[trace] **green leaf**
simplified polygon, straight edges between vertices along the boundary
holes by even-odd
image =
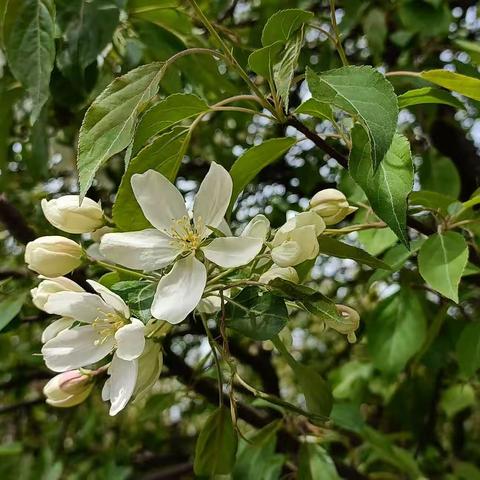
[[[324,103],[312,98],[310,98],[300,105],[295,111],[296,114],[305,114],[313,116],[317,118],[324,119],[331,121],[334,119],[331,107],[326,103]]]
[[[424,104],[442,104],[451,106],[460,109],[464,109],[465,107],[462,102],[447,92],[443,90],[432,87],[426,87],[410,90],[398,96],[398,104],[400,109],[415,105]]]
[[[385,41],[388,33],[384,11],[377,8],[372,8],[364,18],[363,23],[363,27],[367,40],[369,48],[374,55],[374,59],[378,59],[382,54],[385,47]]]
[[[436,192],[425,190],[422,190],[413,192],[409,195],[409,203],[411,206],[416,205],[428,208],[437,211],[437,210],[446,215],[448,212],[448,208],[451,204],[456,202],[456,198]]]
[[[354,180],[364,191],[374,212],[390,227],[404,244],[408,247],[408,239],[406,231],[407,198],[413,187],[413,167],[409,142],[404,136],[396,134],[392,144],[379,168],[375,171],[370,152],[370,146],[367,134],[362,127],[356,126],[352,131],[352,139],[353,145],[349,161],[349,171]]]
[[[392,86],[386,78],[373,68],[366,66],[347,66],[341,68],[324,72],[318,75],[307,67],[306,75],[307,81],[313,98],[341,109],[348,113],[361,123],[368,133],[368,137],[372,146],[373,167],[375,171],[391,146],[396,129],[398,113],[397,99]]]
[[[208,111],[209,107],[204,100],[195,95],[191,94],[180,93],[171,95],[148,109],[141,118],[135,131],[132,153],[134,157],[138,152],[153,136],[163,132],[181,121],[197,116]]]
[[[288,320],[288,313],[283,299],[267,293],[263,293],[258,287],[247,287],[238,295],[232,299],[235,303],[228,302],[226,306],[226,315],[228,319],[225,324],[230,328],[250,338],[261,341],[268,340],[278,334],[284,327]]]
[[[297,362],[292,366],[296,380],[305,397],[307,409],[310,413],[324,417],[329,417],[333,404],[333,400],[330,388],[327,383],[319,373],[312,367],[303,365]]]
[[[424,155],[422,160],[422,164],[419,170],[420,182],[423,190],[438,192],[443,195],[447,195],[455,199],[459,197],[461,186],[461,181],[460,176],[454,162],[447,157],[436,155],[431,151],[430,154]]]
[[[283,101],[285,111],[288,113],[290,87],[298,61],[304,37],[302,28],[295,36],[288,41],[282,54],[280,61],[273,66],[273,77],[277,93]]]
[[[390,267],[385,263],[369,254],[365,251],[359,248],[347,244],[328,236],[320,236],[318,239],[320,250],[320,254],[341,258],[347,258],[352,259],[360,263],[374,268],[389,269]]]
[[[249,68],[254,72],[268,79],[273,78],[273,66],[276,62],[278,55],[283,49],[284,45],[280,40],[265,47],[256,50],[249,55],[248,62]]]
[[[305,480],[318,480],[320,471],[322,480],[340,480],[341,477],[339,476],[333,461],[325,449],[316,444],[308,443],[303,443],[300,449],[299,460],[298,478]]]
[[[32,100],[33,105],[31,114],[32,124],[36,121],[49,95],[50,76],[53,69],[55,57],[55,45],[54,41],[55,27],[55,5],[53,0],[24,0],[20,1],[12,0],[8,2],[5,14],[3,35],[8,62],[11,70],[16,79],[24,86]]]
[[[464,327],[456,344],[456,353],[461,373],[468,377],[472,377],[480,367],[480,322],[477,321],[469,324]]]
[[[0,332],[17,316],[21,309],[25,301],[27,293],[23,292],[22,293],[15,295],[10,296],[1,301],[0,302]]]
[[[274,138],[266,141],[259,145],[253,147],[249,149],[235,161],[230,170],[230,174],[233,181],[233,189],[231,201],[227,213],[227,217],[231,213],[234,203],[241,192],[256,176],[261,170],[276,160],[284,154],[296,143],[296,139],[292,138]]]
[[[231,472],[235,462],[235,458],[237,447],[237,436],[232,423],[230,412],[226,407],[219,407],[210,415],[200,433],[196,444],[194,464],[194,470],[195,474],[201,476],[226,475]]]
[[[158,137],[139,152],[137,156],[130,161],[127,170],[123,176],[117,195],[113,210],[113,219],[118,228],[124,231],[133,231],[151,227],[149,223],[144,216],[134,196],[130,181],[133,174],[138,173],[143,173],[149,169],[153,169],[161,173],[173,182],[175,178],[188,145],[189,136],[186,130],[178,131],[168,132]]]
[[[130,308],[132,316],[146,323],[152,318],[150,310],[155,292],[156,288],[156,285],[149,282],[141,281],[121,281],[111,286],[111,290],[118,295],[127,303]]]
[[[400,18],[405,28],[412,32],[416,32],[425,37],[429,37],[437,35],[448,34],[450,24],[452,17],[450,9],[446,3],[439,5],[428,4],[426,1],[412,0],[405,0],[400,3],[399,14]]]
[[[421,247],[418,257],[419,271],[424,280],[436,291],[458,303],[458,289],[460,280],[468,259],[468,246],[463,236],[458,232],[448,232],[435,234],[429,237]]]
[[[421,72],[420,77],[430,82],[450,90],[455,91],[465,96],[476,100],[480,100],[480,79],[441,69],[437,69],[433,70],[429,70]]]
[[[87,111],[80,130],[79,139],[77,164],[79,172],[80,193],[83,198],[91,185],[97,171],[110,157],[126,148],[132,140],[137,118],[148,102],[156,95],[159,82],[163,74],[162,63],[152,63],[139,67],[116,79],[96,98]]]
[[[420,348],[423,343],[426,332],[426,318],[421,302],[416,293],[406,288],[402,288],[399,292],[381,302],[368,318],[367,327],[368,349],[375,365],[380,370],[389,374],[398,374],[405,366],[407,362]]]
[[[465,409],[474,406],[476,403],[475,392],[470,384],[459,384],[451,386],[443,392],[440,402],[440,406],[449,418],[453,418],[458,413]]]
[[[480,65],[480,45],[479,41],[475,42],[460,39],[458,40],[454,40],[454,44],[467,53],[470,57],[472,61],[478,65]]]
[[[297,31],[306,23],[314,17],[313,13],[299,9],[288,9],[286,10],[280,10],[270,17],[266,23],[262,32],[262,45],[267,46],[279,41],[286,43],[293,35]]]

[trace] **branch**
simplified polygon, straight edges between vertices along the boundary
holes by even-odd
[[[36,237],[34,230],[28,225],[24,217],[16,207],[8,201],[5,194],[0,194],[0,220],[18,242],[25,244],[35,239]]]

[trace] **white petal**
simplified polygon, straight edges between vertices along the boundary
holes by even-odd
[[[113,336],[108,337],[102,341],[100,330],[88,325],[64,330],[47,342],[42,349],[42,354],[48,368],[54,371],[61,372],[87,366],[95,363],[102,359],[111,352],[114,346],[114,340]]]
[[[217,229],[221,231],[225,236],[232,236],[232,232],[226,220],[224,219],[222,219],[222,220],[218,226]]]
[[[60,292],[50,295],[43,309],[48,313],[73,318],[78,321],[87,323],[91,323],[102,314],[115,313],[115,311],[111,306],[107,305],[101,297],[97,295],[85,292]]]
[[[120,296],[111,291],[107,288],[99,283],[92,280],[87,280],[87,281],[97,293],[101,296],[105,303],[114,309],[119,313],[125,317],[126,319],[130,318],[130,312],[129,308]]]
[[[176,187],[163,175],[153,170],[149,170],[142,174],[134,174],[131,179],[131,183],[134,194],[145,216],[152,225],[159,230],[165,232],[169,232],[174,221],[188,215],[183,197]]]
[[[271,254],[272,259],[275,263],[281,267],[285,267],[292,266],[296,265],[302,262],[302,255],[300,247],[298,243],[294,241],[285,241],[280,245],[272,249]]]
[[[159,343],[149,340],[148,339],[144,351],[138,360],[138,375],[134,393],[136,402],[144,396],[158,379],[163,365],[163,355]]]
[[[218,227],[222,221],[224,217],[229,204],[232,193],[233,183],[229,173],[221,166],[213,161],[208,172],[201,184],[198,192],[195,198],[193,209],[193,219],[197,231],[202,238],[208,237],[209,231],[206,226]]]
[[[246,265],[252,261],[260,251],[263,243],[261,239],[250,237],[226,237],[214,239],[208,246],[201,248],[207,259],[222,267],[229,268]]]
[[[109,384],[102,393],[102,397],[108,395],[111,405],[109,413],[112,417],[118,413],[125,407],[132,395],[135,387],[138,371],[138,361],[136,360],[129,361],[121,359],[116,355],[114,355],[110,366],[108,372],[110,375]]]
[[[103,401],[109,401],[110,399],[110,394],[111,388],[110,383],[111,385],[111,380],[109,377],[105,382],[103,388],[102,387],[101,397]]]
[[[156,291],[151,310],[153,317],[175,324],[179,323],[185,319],[189,313],[193,311],[198,304],[204,291],[207,276],[205,266],[191,254],[189,256],[178,261],[174,265],[171,271],[160,280]]]
[[[100,253],[110,260],[116,263],[136,270],[151,271],[157,270],[170,264],[180,252],[175,246],[171,238],[155,229],[147,229],[142,231],[121,233],[112,233],[106,234],[102,237],[100,247]]]
[[[270,222],[267,217],[262,214],[258,214],[248,223],[244,229],[241,234],[242,237],[249,237],[258,238],[262,239],[262,242],[266,240],[270,230]]]
[[[57,335],[62,331],[69,328],[74,322],[74,319],[70,318],[61,318],[56,320],[46,327],[42,333],[41,342],[45,343],[53,338]]]
[[[132,318],[130,323],[120,328],[115,334],[115,338],[117,345],[116,355],[123,360],[132,360],[139,357],[143,352],[145,345],[145,326],[139,319]]]

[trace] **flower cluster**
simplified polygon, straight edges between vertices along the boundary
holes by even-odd
[[[312,198],[309,210],[295,215],[275,231],[265,215],[256,215],[238,236],[233,235],[225,219],[232,197],[233,184],[229,173],[220,165],[212,163],[189,212],[181,193],[165,176],[153,170],[132,176],[131,183],[135,197],[144,215],[153,227],[139,231],[121,232],[105,226],[107,222],[100,205],[86,197],[80,205],[78,196],[70,195],[41,203],[44,214],[53,226],[70,234],[90,233],[98,248],[97,256],[107,268],[127,270],[156,284],[148,319],[136,319],[124,299],[100,283],[90,279],[82,286],[63,276],[94,258],[80,244],[69,238],[58,236],[40,237],[26,246],[25,260],[30,268],[40,274],[41,282],[32,292],[33,302],[40,310],[59,317],[44,330],[42,354],[48,368],[59,373],[43,389],[49,404],[60,407],[69,407],[82,402],[90,393],[95,382],[106,377],[101,397],[111,403],[110,414],[114,415],[124,408],[130,399],[142,396],[157,381],[162,365],[161,337],[167,326],[181,323],[193,312],[214,313],[246,286],[253,284],[268,291],[273,280],[281,279],[288,284],[299,284],[300,278],[296,268],[305,262],[314,260],[320,253],[318,237],[326,232],[327,225],[338,223],[354,210],[340,191],[330,189],[319,192]],[[347,335],[349,341],[354,341],[359,319],[357,312],[349,307],[337,304],[339,321],[322,320],[325,325]]]

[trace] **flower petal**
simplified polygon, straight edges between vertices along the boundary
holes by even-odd
[[[205,266],[191,254],[189,256],[178,261],[174,265],[171,271],[160,280],[155,295],[151,309],[153,317],[175,324],[179,323],[185,319],[189,313],[193,311],[198,304],[204,291],[207,276]]]
[[[157,270],[170,264],[180,252],[172,243],[171,238],[155,229],[147,229],[141,231],[121,233],[109,233],[104,235],[101,240],[100,249],[100,253],[110,260],[116,263],[136,270],[151,271]]]
[[[176,187],[163,175],[153,170],[149,170],[142,174],[134,174],[131,179],[131,183],[134,194],[145,216],[152,225],[159,230],[165,233],[170,231],[174,222],[180,218],[188,216],[183,197]]]
[[[208,172],[200,186],[194,202],[193,211],[193,220],[197,231],[202,238],[208,236],[210,232],[207,226],[218,227],[222,221],[224,217],[229,204],[232,193],[233,183],[231,177],[225,168],[212,161]]]
[[[86,323],[91,323],[102,314],[116,313],[111,306],[107,305],[101,297],[97,295],[85,292],[59,292],[50,295],[44,307],[44,309],[47,313],[70,317],[78,321]]]
[[[52,339],[62,331],[67,329],[73,324],[75,320],[71,318],[61,318],[54,321],[43,330],[41,338],[42,343],[46,343],[48,341]]]
[[[138,360],[129,361],[121,359],[116,355],[114,355],[110,366],[108,370],[110,377],[107,381],[102,392],[102,398],[110,400],[111,404],[109,414],[113,416],[120,412],[126,406],[134,391],[138,373]]]
[[[101,296],[105,303],[114,309],[119,313],[125,317],[126,319],[130,318],[130,312],[129,308],[120,296],[111,291],[107,288],[99,283],[92,280],[87,280],[87,281],[97,293]]]
[[[61,331],[57,336],[46,342],[42,349],[42,354],[48,368],[54,371],[59,372],[71,370],[93,364],[102,359],[111,352],[114,346],[114,337],[110,336],[102,339],[99,329],[87,325]]]
[[[263,240],[261,241],[266,241],[270,230],[270,222],[267,217],[262,214],[258,214],[253,218],[249,222],[244,229],[241,234],[242,237],[248,237],[259,238]]]
[[[145,348],[138,360],[138,375],[134,393],[136,402],[145,396],[159,377],[163,364],[163,355],[159,343],[149,340],[148,340],[145,346]]]
[[[262,239],[250,237],[225,237],[215,239],[208,245],[202,248],[206,258],[216,264],[222,267],[229,268],[242,266],[251,262],[261,250],[263,243]]]
[[[139,319],[132,318],[130,323],[120,328],[115,334],[115,338],[117,345],[116,355],[123,360],[132,360],[139,357],[143,352],[145,345],[145,326]]]

